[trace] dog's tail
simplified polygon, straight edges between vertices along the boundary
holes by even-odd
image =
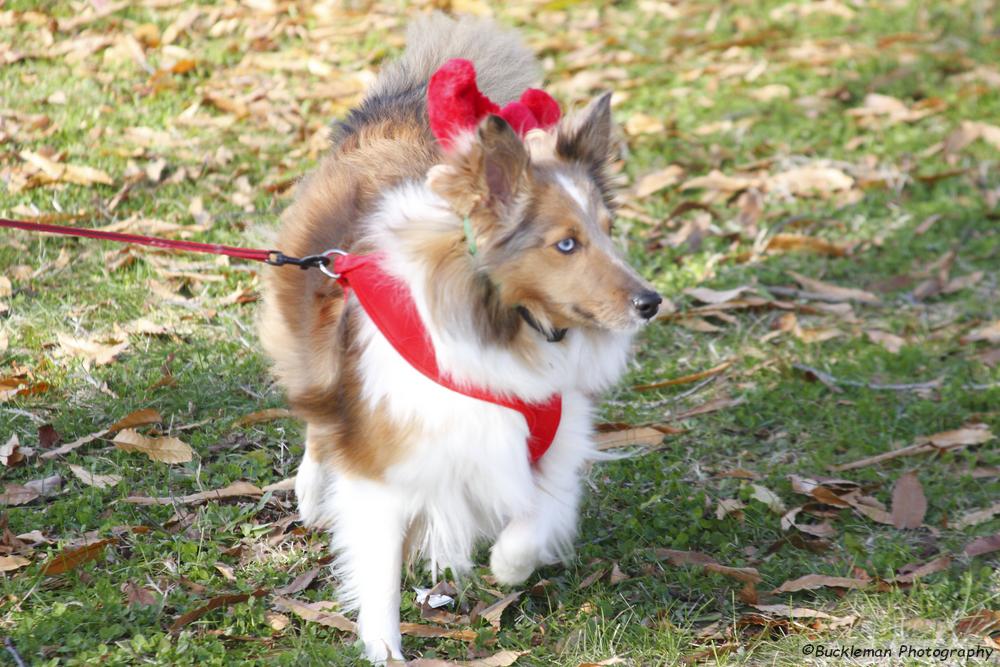
[[[432,74],[445,62],[455,57],[471,60],[476,68],[478,88],[487,96],[501,105],[517,99],[525,89],[540,83],[540,68],[532,53],[527,49],[516,32],[504,29],[491,20],[469,16],[453,18],[436,11],[412,22],[408,29],[406,49],[399,59],[384,69],[372,87],[368,97],[390,98],[404,95],[415,88],[423,89]]]

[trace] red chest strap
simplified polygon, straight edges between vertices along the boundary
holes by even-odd
[[[536,463],[550,447],[560,424],[562,407],[561,395],[557,393],[543,402],[529,402],[513,397],[501,396],[482,388],[458,384],[440,370],[431,339],[417,310],[410,292],[406,284],[385,272],[380,264],[382,258],[379,254],[335,256],[332,268],[344,290],[352,289],[362,307],[381,333],[398,353],[413,367],[435,383],[463,395],[516,410],[524,416],[530,433],[527,444],[531,464]]]

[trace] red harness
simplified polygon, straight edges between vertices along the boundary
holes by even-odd
[[[509,408],[523,414],[529,430],[527,445],[531,463],[535,464],[551,446],[561,420],[562,396],[556,393],[542,403],[532,403],[513,397],[503,396],[482,388],[459,384],[439,370],[432,342],[405,283],[386,273],[380,266],[380,254],[356,255],[336,253],[332,263],[332,272],[326,268],[334,251],[302,258],[288,257],[277,251],[241,248],[221,245],[150,237],[131,234],[5,219],[0,218],[0,226],[31,231],[76,236],[204,253],[218,254],[276,265],[292,264],[305,268],[319,268],[336,279],[346,290],[352,289],[361,305],[383,335],[403,358],[418,371],[439,385],[463,395]]]
[[[460,384],[440,370],[432,341],[417,310],[410,292],[405,283],[386,273],[380,265],[381,256],[376,254],[366,255],[339,255],[335,257],[332,270],[345,290],[352,288],[361,305],[378,329],[400,355],[415,369],[434,382],[446,388],[469,397],[503,406],[521,413],[525,418],[529,432],[527,444],[531,463],[537,463],[552,444],[561,420],[562,402],[560,394],[556,393],[543,402],[533,403],[514,397],[506,397],[482,388]]]

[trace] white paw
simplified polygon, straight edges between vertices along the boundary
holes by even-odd
[[[403,661],[400,643],[398,638],[393,642],[381,638],[363,639],[365,646],[365,656],[369,662],[380,667],[386,665],[387,661],[391,658],[395,661]]]
[[[514,585],[522,583],[530,576],[538,564],[538,547],[529,524],[513,523],[504,529],[491,551],[490,566],[492,572],[498,583],[505,585]]]
[[[300,516],[304,525],[317,528],[328,528],[331,524],[331,518],[323,505],[323,499],[329,483],[329,478],[320,465],[314,461],[307,452],[303,457],[296,477],[295,488]]]

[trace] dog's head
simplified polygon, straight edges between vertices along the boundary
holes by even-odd
[[[524,308],[539,326],[549,332],[573,326],[618,331],[633,330],[656,315],[662,298],[626,263],[610,238],[613,214],[606,170],[612,151],[610,94],[606,94],[550,132],[535,129],[522,141],[502,118],[489,115],[474,133],[457,142],[446,163],[430,169],[427,184],[470,222],[478,265],[498,289],[501,303]]]

